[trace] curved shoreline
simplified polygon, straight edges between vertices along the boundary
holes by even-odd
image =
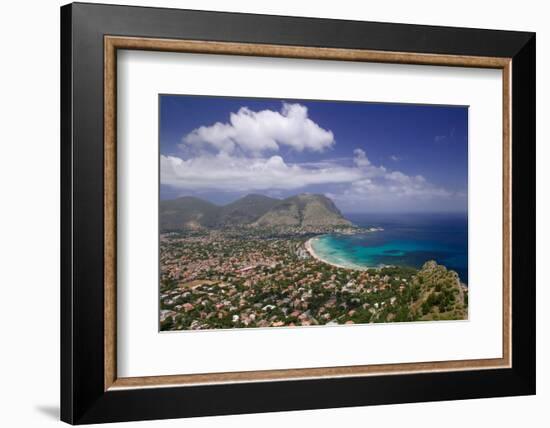
[[[339,264],[332,262],[326,260],[320,257],[314,250],[312,244],[312,240],[320,238],[318,236],[308,239],[304,244],[306,249],[311,256],[313,258],[321,262],[338,268],[352,270],[359,270],[359,271],[373,268],[375,267],[371,267],[351,266]]]

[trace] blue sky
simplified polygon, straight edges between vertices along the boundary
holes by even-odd
[[[222,205],[249,193],[259,193],[281,198],[303,192],[323,193],[332,198],[343,212],[465,212],[467,207],[468,145],[468,111],[466,107],[401,104],[213,97],[160,95],[161,200],[187,195],[197,196]]]

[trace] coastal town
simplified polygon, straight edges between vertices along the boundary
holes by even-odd
[[[455,273],[432,261],[427,261],[421,269],[405,267],[387,267],[367,269],[349,269],[329,264],[317,258],[308,240],[328,231],[327,226],[307,227],[290,226],[275,228],[255,228],[239,227],[220,229],[182,230],[161,233],[160,240],[160,327],[161,331],[264,327],[286,327],[459,319],[467,319],[468,290]],[[353,233],[353,227],[343,226],[338,229],[338,233]]]
[[[158,111],[159,169],[158,236],[159,240],[158,317],[160,331],[262,328],[290,328],[355,325],[468,319],[468,107],[464,106],[317,100],[160,94]]]

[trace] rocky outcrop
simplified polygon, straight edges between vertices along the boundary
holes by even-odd
[[[413,285],[419,287],[419,297],[413,304],[413,310],[417,313],[421,320],[460,319],[467,319],[468,315],[467,298],[467,288],[462,284],[458,275],[455,271],[449,270],[444,266],[438,264],[433,260],[425,263],[413,279]]]

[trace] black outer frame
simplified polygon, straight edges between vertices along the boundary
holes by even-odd
[[[535,394],[535,37],[532,33],[259,15],[75,3],[61,7],[61,420],[77,424],[338,407]],[[405,52],[502,57],[512,58],[512,243],[512,368],[504,369],[343,378],[104,391],[103,190],[103,35],[109,35],[347,48]]]

